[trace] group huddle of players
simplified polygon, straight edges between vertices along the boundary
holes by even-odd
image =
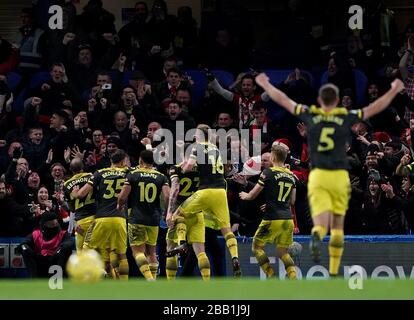
[[[221,230],[232,259],[234,277],[242,276],[238,255],[237,241],[231,230],[223,162],[218,148],[208,141],[208,125],[199,125],[195,143],[186,145],[191,149],[191,154],[187,159],[182,156],[182,163],[170,167],[169,178],[155,169],[152,150],[141,151],[137,168],[130,168],[127,154],[122,150],[117,150],[111,157],[111,167],[99,170],[93,174],[83,172],[83,165],[80,159],[73,159],[70,166],[73,176],[64,183],[64,191],[71,208],[75,213],[76,227],[76,246],[78,251],[85,248],[98,250],[106,264],[108,274],[116,278],[127,279],[129,270],[126,252],[128,242],[140,271],[148,281],[156,278],[158,267],[156,248],[160,220],[165,219],[168,226],[166,239],[168,254],[166,265],[167,278],[172,279],[176,277],[178,266],[177,254],[182,252],[187,244],[192,246],[197,259],[200,272],[203,279],[210,279],[210,263],[204,248],[206,226],[215,230]],[[295,278],[296,274],[293,261],[287,252],[287,248],[293,241],[293,220],[290,207],[294,202],[295,194],[295,179],[292,173],[283,166],[288,152],[281,144],[272,148],[272,159],[274,167],[263,172],[257,185],[250,193],[241,193],[240,197],[245,200],[254,199],[264,188],[266,196],[266,212],[254,238],[253,249],[259,263],[268,276],[272,276],[273,272],[263,248],[268,242],[277,244],[282,260],[285,264],[289,278]]]
[[[242,274],[239,260],[237,240],[231,230],[223,160],[217,147],[209,141],[209,126],[200,124],[196,129],[195,143],[188,146],[191,150],[190,156],[171,168],[169,178],[155,169],[152,150],[141,151],[137,168],[130,168],[127,154],[122,150],[117,150],[111,157],[111,167],[99,170],[93,174],[83,172],[83,161],[76,158],[71,161],[71,171],[75,175],[64,183],[65,196],[75,214],[77,251],[85,248],[98,250],[105,262],[108,274],[120,279],[128,279],[129,267],[126,254],[128,241],[139,270],[147,280],[155,280],[158,269],[156,249],[160,220],[165,218],[168,226],[166,271],[168,280],[176,277],[178,267],[177,254],[182,253],[187,243],[192,246],[197,259],[201,276],[205,280],[210,279],[210,263],[205,251],[205,227],[221,231],[232,259],[233,275],[238,278]],[[318,100],[321,107],[309,107],[296,103],[279,90],[272,86],[265,74],[260,74],[255,80],[275,102],[304,121],[307,128],[312,167],[308,185],[308,196],[314,225],[310,240],[310,251],[314,261],[320,260],[320,243],[329,231],[331,236],[329,243],[330,264],[329,271],[332,276],[338,275],[344,241],[343,226],[350,195],[350,186],[346,156],[346,145],[350,137],[350,128],[353,123],[366,119],[384,110],[404,87],[400,80],[394,81],[391,88],[386,94],[364,109],[352,110],[336,107],[339,101],[339,89],[329,83],[320,89]],[[253,239],[252,250],[260,266],[268,277],[272,277],[274,273],[264,249],[266,243],[274,244],[278,254],[284,265],[289,279],[296,279],[296,271],[294,262],[287,249],[292,244],[294,225],[291,207],[295,201],[295,176],[284,166],[288,150],[281,145],[273,145],[271,152],[272,167],[263,171],[256,186],[248,193],[240,192],[241,200],[254,200],[262,190],[265,194],[265,213]],[[165,202],[162,211],[161,201]]]

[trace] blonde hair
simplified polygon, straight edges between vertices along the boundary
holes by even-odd
[[[288,153],[288,152],[284,146],[277,144],[272,146],[271,151],[272,159],[275,161],[279,162],[284,163],[287,157]]]

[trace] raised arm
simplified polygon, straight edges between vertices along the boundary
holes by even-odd
[[[215,80],[211,81],[211,88],[217,93],[225,99],[232,102],[234,95],[231,91],[227,90],[222,87],[221,86],[217,80],[218,79],[213,79]]]
[[[407,43],[407,49],[402,56],[399,65],[399,69],[403,80],[406,81],[409,75],[408,66],[408,58],[411,57],[409,56],[414,54],[412,40],[413,42],[413,38],[411,37],[409,37]]]
[[[193,168],[197,162],[197,157],[194,153],[194,150],[193,153],[186,162],[183,167],[183,172],[190,172]]]
[[[292,114],[294,114],[294,110],[297,104],[296,102],[291,99],[284,93],[280,90],[275,87],[270,83],[269,79],[266,74],[262,73],[256,77],[256,83],[260,86],[262,87],[272,100]]]
[[[391,87],[385,94],[363,109],[363,116],[364,120],[366,120],[372,117],[386,109],[399,92],[400,92],[405,89],[404,88],[404,84],[401,80],[397,79],[391,83]]]

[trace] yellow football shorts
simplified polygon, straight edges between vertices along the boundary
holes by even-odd
[[[82,249],[85,238],[86,235],[91,225],[95,218],[95,216],[90,216],[76,221],[76,230],[75,234],[76,242],[76,250],[79,251]]]
[[[178,209],[185,218],[186,220],[190,215],[204,211],[213,216],[215,221],[220,229],[225,228],[230,228],[230,216],[227,199],[227,194],[225,189],[203,189],[197,191],[191,196],[183,202],[183,203]]]
[[[130,246],[139,246],[143,244],[152,245],[150,246],[155,246],[157,242],[159,227],[157,226],[149,226],[138,224],[132,224],[128,223],[128,237]]]
[[[348,171],[342,169],[336,170],[317,169],[317,168],[310,171],[308,186],[308,197],[312,216],[316,216],[324,212],[328,211],[338,215],[345,215],[348,208],[348,203],[350,198],[351,186]]]
[[[185,222],[187,229],[187,241],[189,244],[196,243],[204,243],[205,241],[205,229],[204,216],[202,212],[200,212],[193,214],[189,215],[185,218]]]
[[[262,244],[272,243],[279,247],[283,248],[287,248],[293,243],[293,239],[294,223],[292,219],[287,220],[262,220],[254,236],[253,240]]]
[[[126,254],[127,242],[126,219],[121,217],[104,217],[102,218],[96,218],[91,225],[86,235],[83,248],[86,249],[94,249],[99,251],[103,256],[105,251],[109,251],[114,252],[118,254]]]

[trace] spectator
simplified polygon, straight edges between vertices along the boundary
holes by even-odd
[[[175,99],[179,88],[189,88],[189,83],[186,81],[182,81],[182,74],[180,70],[176,68],[172,68],[167,71],[167,78],[154,87],[153,91],[156,101],[158,105],[167,98],[171,99]]]
[[[215,128],[217,129],[217,130],[221,128],[226,130],[234,128],[234,122],[233,118],[231,114],[227,112],[222,112],[218,114]]]
[[[85,34],[84,41],[97,41],[102,34],[109,33],[116,33],[114,22],[115,22],[115,16],[103,8],[102,0],[89,0],[87,4],[83,9],[83,13],[78,17],[78,24],[81,29]]]
[[[260,103],[256,103],[253,107],[251,112],[253,116],[253,118],[248,127],[251,141],[255,141],[253,140],[260,136],[262,141],[264,135],[268,135],[269,140],[272,141],[277,137],[281,136],[282,133],[278,125],[272,121],[267,117],[267,108],[264,104]]]
[[[225,89],[221,87],[217,80],[212,74],[208,74],[209,80],[214,91],[216,92],[228,101],[231,101],[238,115],[239,125],[240,129],[244,126],[249,125],[253,119],[252,111],[255,104],[259,102],[264,102],[269,101],[268,93],[257,94],[255,93],[256,89],[256,85],[255,80],[253,76],[248,74],[243,76],[241,80],[241,93],[234,93]]]
[[[56,63],[51,66],[50,70],[51,80],[41,83],[40,87],[36,88],[29,93],[30,98],[25,101],[26,117],[28,124],[32,124],[39,116],[39,121],[44,124],[48,123],[48,120],[55,110],[63,109],[65,107],[73,107],[78,103],[79,99],[69,81],[66,74],[66,69],[62,63]]]
[[[404,233],[402,214],[400,210],[395,207],[392,200],[395,196],[392,185],[383,180],[378,180],[374,177],[370,176],[368,180],[367,189],[364,194],[364,200],[362,208],[362,230],[363,234],[400,234]]]
[[[144,70],[148,75],[152,76],[154,72],[152,66],[154,65],[153,61],[153,55],[158,53],[159,48],[155,43],[155,37],[153,27],[153,22],[149,14],[148,5],[144,1],[140,1],[135,4],[135,15],[133,21],[132,21],[121,28],[119,32],[120,43],[122,50],[126,57],[127,62],[127,67],[131,70]]]
[[[353,72],[348,64],[342,57],[335,53],[330,56],[328,67],[328,82],[337,85],[342,95],[343,90],[347,88],[351,88],[351,89],[355,90],[355,84]]]
[[[192,15],[192,11],[191,7],[187,6],[182,6],[177,9],[177,27],[176,34],[174,40],[174,50],[176,55],[181,58],[186,68],[190,68],[196,66],[198,61],[196,61],[197,56],[196,53],[196,46],[198,42],[197,35],[198,37],[197,24]]]
[[[409,174],[408,176],[404,177],[402,182],[401,189],[401,193],[399,196],[397,195],[393,198],[395,202],[395,206],[403,211],[406,220],[407,220],[409,230],[414,230],[414,174]]]
[[[176,130],[176,126],[178,122],[183,122],[183,126],[184,130],[183,134],[187,133],[191,129],[196,127],[195,121],[190,116],[186,115],[183,111],[182,105],[178,100],[173,100],[169,102],[167,112],[167,116],[163,117],[161,121],[162,127],[168,129],[173,135],[175,140],[177,134]]]
[[[27,77],[40,70],[44,63],[43,59],[45,54],[46,46],[44,31],[36,26],[36,25],[32,8],[24,8],[21,12],[21,18],[22,24],[15,38],[15,42],[19,45],[20,51],[19,68],[22,73]]]
[[[182,105],[183,112],[185,112],[187,114],[191,114],[195,112],[196,112],[192,103],[192,98],[191,91],[187,88],[178,88],[176,96],[176,100],[180,102]]]
[[[50,276],[49,271],[49,267],[56,265],[60,266],[65,274],[67,260],[72,253],[73,240],[68,233],[60,228],[57,215],[54,213],[49,212],[42,215],[40,223],[40,229],[35,230],[20,244],[19,249],[23,256],[25,264],[29,271],[30,277],[35,278],[46,278]]]
[[[0,74],[6,74],[16,68],[18,64],[19,55],[19,51],[17,47],[12,45],[11,43],[4,39],[0,36]]]
[[[25,232],[25,225],[24,221],[29,218],[30,214],[27,204],[19,204],[15,201],[13,193],[8,193],[5,182],[0,180],[0,237],[12,237],[23,236]]]
[[[28,162],[30,168],[35,169],[39,168],[43,164],[47,157],[48,151],[49,150],[48,141],[44,137],[43,133],[43,129],[39,126],[32,126],[28,131],[28,135],[24,139],[22,143],[23,147],[23,151],[24,155]]]

